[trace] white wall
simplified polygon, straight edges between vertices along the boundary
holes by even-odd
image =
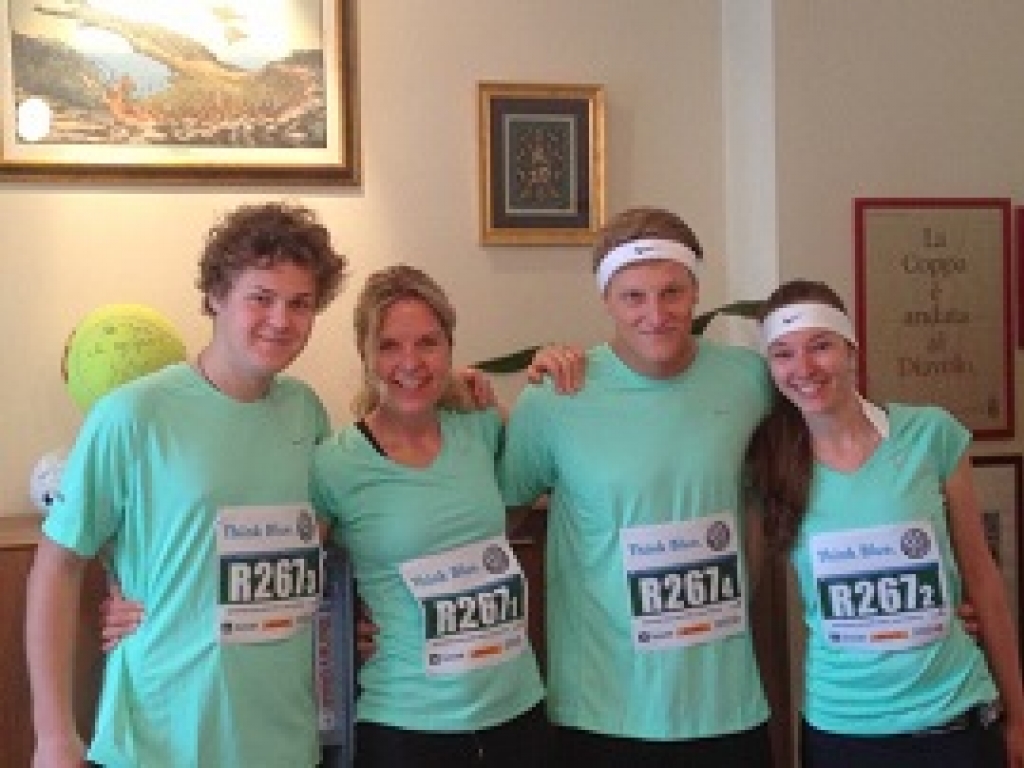
[[[0,183],[0,327],[4,328],[5,396],[0,405],[0,515],[30,510],[26,489],[29,470],[40,454],[71,441],[81,419],[60,381],[59,361],[66,335],[85,312],[110,302],[140,302],[162,311],[179,327],[194,355],[209,331],[193,286],[196,258],[205,230],[217,214],[241,202],[286,197],[315,206],[351,258],[353,280],[345,294],[321,317],[311,345],[294,369],[323,395],[336,421],[344,420],[358,374],[349,328],[354,288],[370,270],[401,259],[423,267],[447,287],[460,313],[458,352],[466,362],[546,339],[591,344],[607,331],[591,280],[587,248],[481,248],[477,243],[477,157],[475,83],[483,79],[605,84],[608,109],[608,210],[639,203],[664,205],[682,213],[699,233],[710,256],[702,293],[709,307],[725,299],[723,263],[714,261],[724,241],[720,8],[714,0],[443,0],[362,0],[359,4],[362,133],[365,183],[360,190],[76,185]]]
[[[783,276],[802,275],[834,281],[848,299],[853,298],[852,199],[858,196],[1010,196],[1024,203],[1024,152],[1020,147],[1024,128],[1024,103],[1019,80],[1024,68],[1024,47],[1019,44],[1024,24],[1024,4],[1011,0],[902,0],[898,3],[868,4],[823,0],[776,0],[779,187]]]

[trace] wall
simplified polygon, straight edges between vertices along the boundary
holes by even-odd
[[[358,2],[364,183],[361,189],[75,186],[0,182],[0,324],[5,330],[5,396],[0,406],[0,515],[28,511],[27,475],[40,454],[72,441],[81,417],[63,389],[58,362],[67,334],[87,311],[109,302],[141,302],[159,309],[180,328],[193,355],[209,333],[193,286],[196,258],[203,234],[216,215],[240,202],[274,198],[300,199],[318,210],[353,263],[349,289],[320,319],[312,343],[293,369],[321,392],[336,421],[344,421],[358,375],[349,325],[355,287],[369,271],[395,261],[408,261],[429,270],[447,288],[460,312],[457,354],[466,362],[548,339],[592,344],[607,330],[590,275],[586,248],[481,248],[477,243],[477,149],[475,82],[485,80],[603,83],[607,89],[609,211],[640,203],[660,204],[684,212],[712,254],[721,253],[724,236],[720,31],[719,4],[710,0],[643,0],[642,6],[621,0],[446,0],[442,3],[366,0]],[[703,296],[708,307],[724,299],[724,265],[712,258],[704,275]],[[500,383],[504,396],[514,395],[516,381]]]
[[[1024,28],[1024,4],[1010,0],[988,0],[967,4],[951,0],[909,0],[870,7],[830,0],[777,0],[776,11],[778,148],[781,263],[783,276],[804,275],[834,281],[848,299],[853,299],[852,198],[859,196],[1006,196],[1024,204],[1024,155],[1019,146],[1024,126],[1024,100],[1019,95],[1024,56],[1018,33]]]
[[[458,352],[467,361],[544,339],[591,343],[607,331],[590,279],[586,248],[481,248],[477,243],[475,82],[484,79],[605,83],[608,103],[608,209],[649,201],[679,210],[696,226],[710,256],[701,289],[705,306],[754,293],[773,279],[804,275],[829,281],[853,300],[852,198],[859,195],[1007,195],[1024,202],[1024,155],[1018,147],[1024,127],[1024,101],[1016,96],[1024,59],[1017,32],[1024,27],[1024,6],[1015,0],[907,0],[865,8],[836,0],[732,0],[727,7],[711,0],[559,0],[451,0],[431,4],[398,0],[362,0],[359,10],[364,182],[362,189],[172,188],[0,183],[0,322],[6,330],[6,396],[0,406],[0,513],[25,511],[27,473],[39,454],[71,440],[80,419],[59,380],[58,361],[66,335],[83,313],[108,301],[151,303],[179,325],[194,353],[208,334],[191,281],[201,236],[216,214],[243,200],[296,196],[319,210],[353,260],[353,285],[322,317],[312,343],[294,370],[313,381],[338,421],[344,419],[357,372],[349,328],[353,287],[369,270],[398,259],[424,266],[448,287],[461,312]],[[501,384],[506,397],[514,395],[514,382]]]

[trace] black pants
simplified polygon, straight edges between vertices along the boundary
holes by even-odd
[[[550,730],[541,704],[505,724],[473,732],[424,732],[369,723],[357,723],[355,768],[534,768],[546,768]]]
[[[612,737],[571,728],[553,727],[555,734],[555,750],[553,766],[569,768],[576,766],[583,768],[772,768],[772,756],[767,725],[762,725],[754,729],[717,737],[687,740],[659,741]]]
[[[945,733],[884,736],[879,737],[838,735],[815,729],[804,721],[801,736],[801,763],[804,768],[884,768],[888,766],[908,768],[1001,768],[1007,764],[1002,723],[994,723],[986,727],[974,719],[969,726],[961,730]]]

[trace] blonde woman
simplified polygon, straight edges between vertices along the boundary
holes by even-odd
[[[546,723],[541,706],[543,687],[526,634],[526,582],[505,537],[506,507],[494,473],[502,443],[503,421],[496,409],[465,411],[452,371],[455,312],[442,290],[429,276],[410,266],[396,266],[371,274],[359,295],[355,311],[355,336],[365,378],[354,409],[357,421],[321,445],[314,458],[313,494],[318,510],[333,522],[333,537],[351,553],[359,593],[378,627],[377,650],[359,671],[356,762],[358,768],[507,768],[543,765]]]

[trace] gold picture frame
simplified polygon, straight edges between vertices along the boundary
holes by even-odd
[[[113,5],[66,0],[0,0],[0,180],[87,182],[246,183],[356,186],[361,182],[358,108],[355,0],[286,0],[273,6],[232,0],[216,3],[134,0]]]
[[[480,240],[483,245],[591,245],[603,222],[605,206],[605,109],[604,88],[598,85],[479,82],[478,89],[480,188]]]

